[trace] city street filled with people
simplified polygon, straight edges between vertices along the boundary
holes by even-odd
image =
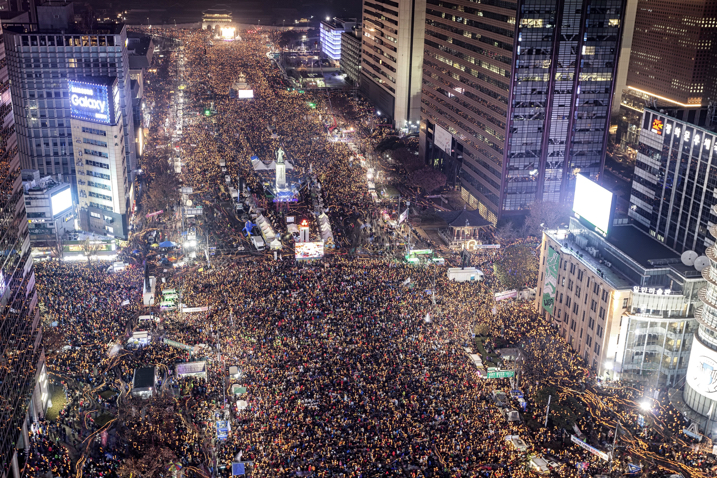
[[[353,151],[330,131],[339,123],[363,132],[354,136],[362,151],[371,151],[385,133],[371,131],[364,119],[373,111],[348,92],[297,91],[268,56],[272,36],[262,30],[242,31],[240,41],[219,41],[207,30],[152,30],[170,47],[147,74],[144,100],[151,116],[142,163],[145,173],[142,189],[151,189],[167,160],[180,165],[176,180],[192,189],[192,202],[205,210],[194,226],[218,252],[181,258],[182,266],[168,260],[183,254],[181,248],[156,248],[154,234],[181,244],[186,225],[177,208],[148,218],[141,206],[127,248],[118,254],[128,267],[111,273],[104,262],[50,260],[34,265],[45,333],[46,362],[60,411],[34,425],[23,469],[29,477],[232,477],[232,463],[242,463],[253,477],[443,477],[620,476],[637,466],[640,476],[717,477],[713,451],[682,433],[689,424],[661,392],[645,425],[638,420],[640,399],[649,391],[634,383],[603,383],[537,310],[534,301],[494,300],[504,285],[492,272],[507,246],[536,248],[539,238],[519,239],[496,250],[474,253],[467,261],[485,272],[485,281],[449,282],[446,268],[460,265],[460,257],[446,252],[447,264],[407,264],[398,248],[378,251],[356,244],[357,219],[381,229],[387,204],[373,200],[367,186],[366,171]],[[269,201],[250,157],[270,162],[282,146],[296,178],[317,181],[337,244],[321,260],[295,261],[292,239],[284,239],[278,255],[253,251],[234,209],[225,176],[246,186],[277,233],[286,233],[286,215],[304,213]],[[131,391],[136,368],[155,367],[156,379],[150,398],[139,397]],[[469,358],[476,353],[495,366],[516,372],[512,378],[490,378]],[[233,98],[229,91],[242,73],[253,93],[252,101]],[[143,306],[145,275],[156,277],[155,306]],[[159,297],[176,290],[179,307],[159,308]],[[204,361],[204,368],[190,374],[179,373],[176,365]],[[519,362],[500,354],[507,347],[521,351]],[[179,106],[168,95],[181,87],[184,100]],[[148,332],[145,342],[132,341],[137,331]],[[546,410],[547,394],[552,394],[551,411]],[[595,448],[577,446],[572,437]]]

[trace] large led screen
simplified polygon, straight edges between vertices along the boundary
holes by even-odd
[[[706,347],[697,340],[693,340],[692,345],[686,379],[690,386],[701,395],[713,400],[717,400],[717,353]]]
[[[70,99],[70,111],[73,118],[105,124],[110,124],[110,111],[107,86],[76,81],[74,80],[68,80]]]
[[[579,173],[576,177],[576,183],[573,207],[573,211],[581,218],[594,227],[597,232],[606,235],[608,231],[610,221],[613,199],[613,194],[609,191]]]
[[[52,212],[53,216],[57,216],[67,211],[72,208],[72,199],[71,190],[69,187],[51,196],[51,204]]]
[[[319,259],[324,256],[324,242],[307,242],[301,243],[297,242],[295,245],[295,260],[302,260]]]

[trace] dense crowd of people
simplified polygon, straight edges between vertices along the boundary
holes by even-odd
[[[387,258],[329,255],[319,262],[302,263],[285,253],[281,261],[266,257],[216,257],[209,266],[172,270],[157,269],[157,296],[167,289],[182,291],[181,302],[201,312],[155,311],[154,320],[140,322],[143,272],[140,261],[114,274],[101,265],[48,262],[35,265],[44,318],[54,340],[46,362],[57,386],[67,390],[66,405],[53,424],[39,423],[33,431],[26,469],[30,477],[52,471],[55,476],[155,476],[180,464],[186,476],[229,476],[234,461],[252,462],[252,476],[270,478],[301,476],[359,478],[378,476],[429,477],[533,477],[528,457],[533,453],[554,459],[553,472],[562,477],[595,476],[638,462],[647,473],[670,469],[692,476],[712,476],[704,452],[670,432],[685,423],[680,414],[664,401],[656,405],[659,423],[647,431],[636,425],[637,390],[620,384],[605,390],[596,385],[588,367],[531,304],[493,300],[498,282],[489,272],[487,282],[449,283],[444,266],[415,266]],[[226,194],[220,158],[233,178],[243,177],[252,191],[262,191],[249,159],[253,154],[270,161],[281,143],[300,178],[316,174],[335,230],[341,231],[347,217],[375,217],[381,212],[366,190],[365,170],[347,160],[353,155],[345,143],[327,140],[325,100],[317,96],[318,110],[307,107],[307,96],[284,88],[281,71],[268,59],[262,30],[242,33],[242,41],[210,43],[209,32],[187,31],[178,34],[183,48],[165,61],[186,61],[185,85],[197,112],[204,109],[201,98],[212,98],[217,115],[189,119],[176,146],[183,159],[183,183],[194,187],[195,199],[212,208]],[[518,379],[486,379],[468,357],[479,345],[492,355],[502,344],[518,348],[524,355]],[[150,75],[147,104],[153,104],[148,157],[154,155],[152,139],[168,136],[166,93],[176,79]],[[607,462],[570,442],[570,434],[579,434],[592,443],[609,442],[619,420],[622,428],[615,462]],[[132,397],[129,391],[135,369],[144,366],[156,367],[158,380],[151,400]],[[237,241],[241,233],[234,219],[219,209],[204,226],[217,240]],[[522,421],[508,421],[505,409],[520,408],[517,398],[499,406],[494,392],[520,389],[526,401]],[[229,89],[241,72],[254,90],[255,101],[241,102],[229,97]],[[575,431],[555,426],[571,403],[583,403],[586,410],[575,418]],[[542,395],[547,388],[557,390],[554,415],[545,427]],[[124,347],[133,330],[148,330],[152,341],[136,350]],[[203,360],[207,369],[190,376],[178,376],[176,364]],[[490,270],[502,257],[500,251],[471,258],[473,264]],[[516,449],[505,437],[518,435],[529,445],[526,452]],[[136,235],[130,247],[148,251]]]

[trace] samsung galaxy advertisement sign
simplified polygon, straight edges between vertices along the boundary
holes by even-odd
[[[112,124],[112,117],[107,85],[89,83],[72,80],[68,80],[70,102],[71,116],[78,119],[104,124]]]

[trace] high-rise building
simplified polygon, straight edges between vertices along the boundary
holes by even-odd
[[[125,160],[128,173],[136,169],[135,138],[132,110],[132,98],[128,56],[126,45],[127,35],[125,26],[120,24],[95,25],[92,29],[75,28],[73,3],[51,2],[37,7],[39,23],[8,25],[4,31],[5,45],[21,162],[24,169],[38,169],[43,176],[50,175],[71,183],[75,197],[77,192],[75,158],[73,154],[70,120],[70,94],[67,81],[81,77],[104,76],[117,77],[123,121],[123,137]]]
[[[690,109],[706,108],[717,99],[717,23],[715,19],[717,12],[717,0],[692,0],[687,2],[676,0],[638,0],[635,18],[625,84],[620,84],[616,93],[620,98],[620,113],[617,119],[617,139],[624,148],[635,148],[641,131],[640,124],[644,107],[659,109],[664,107]]]
[[[714,58],[717,53],[717,0],[639,0],[635,23],[627,82],[629,88],[634,89],[679,106],[706,105],[709,99],[715,100]]]
[[[329,58],[336,61],[340,60],[342,51],[342,34],[346,32],[350,32],[357,23],[356,19],[346,19],[334,18],[320,22],[320,34],[321,52]]]
[[[125,162],[124,143],[117,139],[124,137],[122,112],[119,103],[119,90],[117,77],[93,77],[91,78],[69,81],[70,100],[72,117],[71,121],[74,155],[76,159],[80,228],[84,230],[126,239],[128,234],[128,214],[131,202],[131,187]]]
[[[381,115],[388,118],[396,128],[411,128],[420,120],[420,105],[424,34],[425,29],[426,0],[363,0],[363,30],[361,58],[361,72],[360,85],[362,93],[373,103]]]
[[[714,419],[714,410],[717,405],[717,382],[714,375],[717,370],[717,247],[713,244],[706,252],[708,260],[707,265],[702,272],[702,276],[707,282],[706,286],[698,294],[704,306],[697,310],[696,316],[699,326],[692,345],[683,396],[686,405],[703,417],[707,417],[705,429],[705,434],[711,436],[717,431],[717,423]],[[717,226],[710,225],[710,234],[717,239]],[[711,211],[712,216],[717,216],[717,207],[712,207]]]
[[[354,85],[358,84],[361,64],[361,44],[362,30],[361,26],[356,26],[350,31],[342,33],[341,52],[340,66],[342,71],[346,73],[347,77],[352,81]]]
[[[714,192],[717,187],[717,134],[708,130],[646,108],[643,113],[628,214],[651,235],[668,246],[680,252],[691,250],[701,253],[715,241],[707,235],[713,220],[710,214],[711,209],[717,202]]]
[[[427,0],[421,110],[420,147],[426,161],[449,171],[457,168],[453,163],[461,163],[458,178],[464,199],[493,222],[505,215],[521,213],[535,201],[570,201],[577,172],[596,178],[602,171],[609,124],[609,115],[620,42],[624,0],[604,0],[597,3],[583,0],[522,1],[492,0],[475,3],[468,0]]]
[[[8,87],[8,68],[4,52],[0,49],[0,109],[0,197],[0,214],[2,221],[0,232],[3,253],[0,268],[0,314],[2,318],[2,330],[0,334],[0,425],[0,478],[12,477],[19,478],[22,450],[29,442],[27,433],[31,423],[44,413],[48,397],[47,380],[44,363],[39,312],[32,258],[30,254],[30,240],[21,177],[17,138],[15,133],[13,113]]]

